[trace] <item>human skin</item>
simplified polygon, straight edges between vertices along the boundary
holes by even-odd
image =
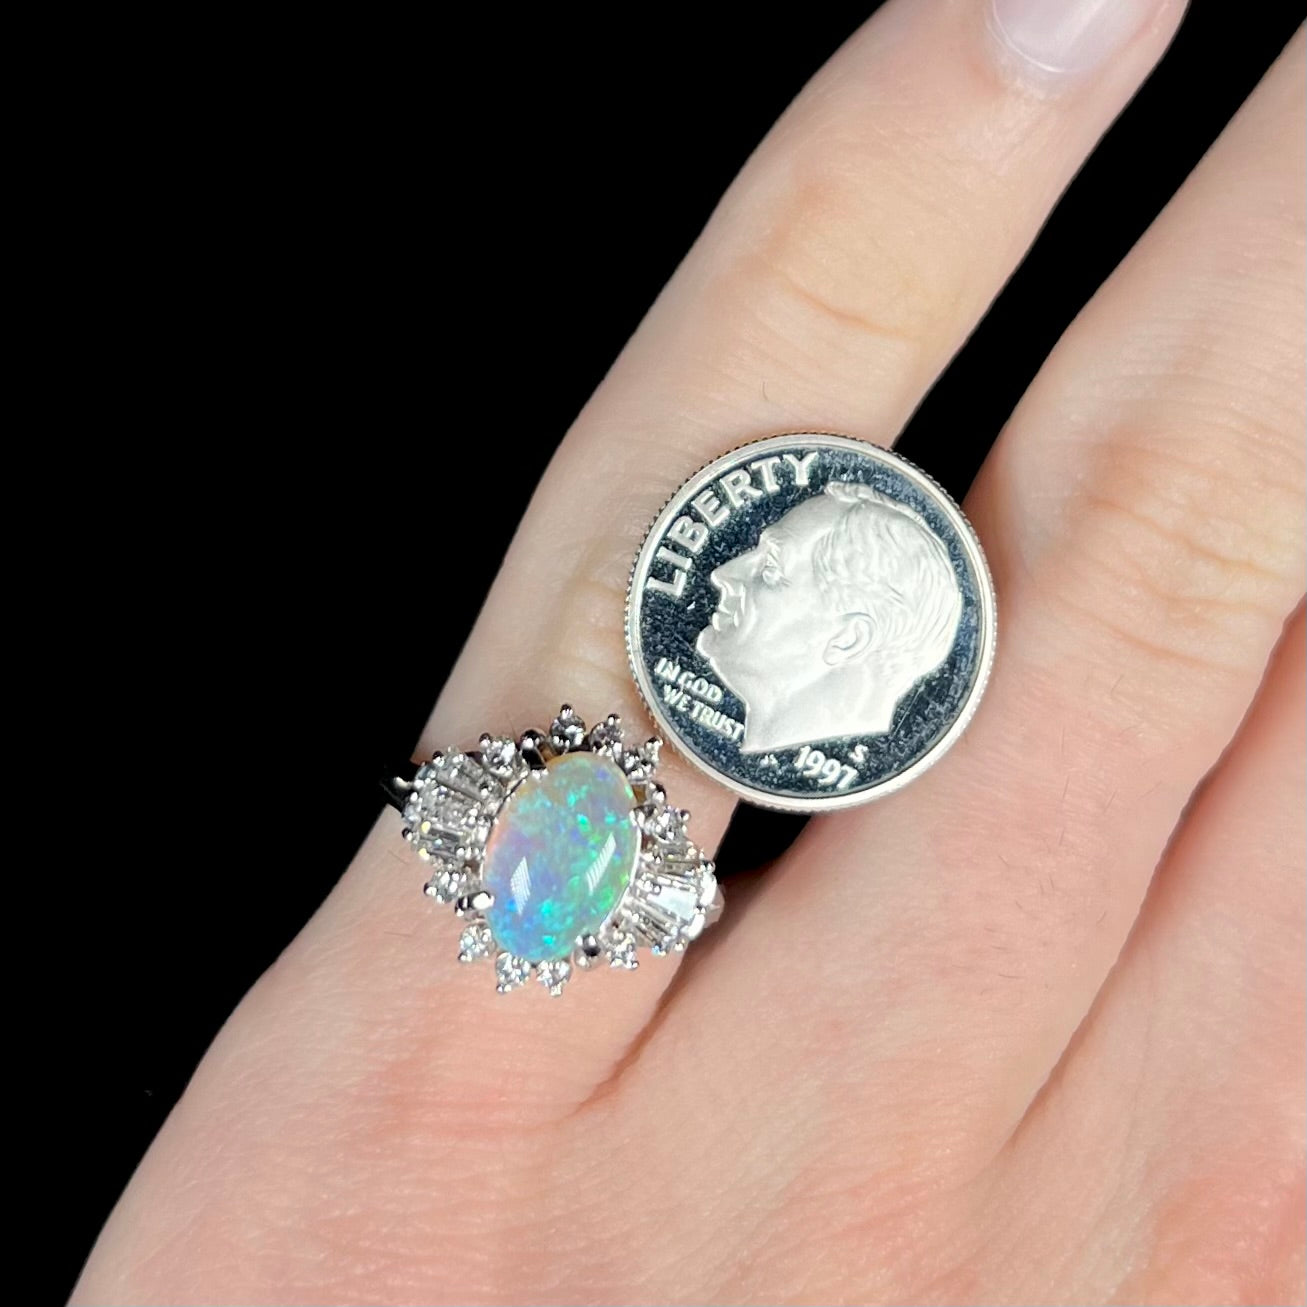
[[[1304,293],[1304,43],[1301,31],[1195,173],[1058,344],[1001,435],[965,505],[993,568],[1003,632],[989,691],[967,735],[929,774],[886,801],[812,822],[788,853],[729,903],[724,923],[681,959],[585,975],[556,1003],[537,986],[502,999],[479,968],[458,968],[449,914],[425,911],[393,813],[384,813],[334,891],[225,1025],[108,1222],[73,1296],[77,1303],[1293,1302],[1304,1298]],[[764,140],[558,450],[426,730],[421,751],[545,722],[561,702],[642,720],[621,644],[622,593],[639,534],[669,490],[648,468],[693,469],[742,439],[788,429],[842,430],[888,444],[1011,272],[1070,176],[1161,53],[1181,15],[1174,4],[1138,2],[1094,59],[1007,4],[1013,45],[1002,45],[979,0],[893,0],[845,44]],[[671,757],[664,784],[710,849],[730,817],[732,797]],[[555,525],[582,480],[605,498],[566,534]]]

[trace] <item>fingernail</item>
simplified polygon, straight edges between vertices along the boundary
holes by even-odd
[[[1128,43],[1159,6],[1157,0],[990,0],[991,28],[1004,47],[1041,74],[1059,76],[1084,74],[1102,65]]]

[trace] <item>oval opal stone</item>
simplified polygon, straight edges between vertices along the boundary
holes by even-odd
[[[504,802],[486,845],[481,880],[495,898],[485,915],[499,947],[532,962],[568,956],[578,935],[595,932],[614,909],[632,876],[639,848],[639,832],[630,818],[636,797],[620,768],[605,756],[578,751],[550,760],[544,771],[527,777]]]

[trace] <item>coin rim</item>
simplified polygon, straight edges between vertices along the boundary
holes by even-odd
[[[887,796],[914,780],[936,763],[952,746],[971,721],[987,688],[997,644],[997,601],[986,556],[973,527],[951,495],[928,473],[901,455],[864,439],[833,432],[793,431],[766,436],[741,443],[698,468],[669,495],[647,529],[629,572],[625,610],[625,631],[628,660],[633,680],[647,711],[675,751],[703,773],[753,805],[779,811],[805,813],[840,811]],[[691,494],[746,449],[761,451],[772,445],[793,445],[796,441],[826,449],[848,449],[886,464],[938,500],[962,542],[976,578],[981,615],[981,650],[975,683],[958,716],[931,748],[911,765],[883,781],[849,793],[802,796],[777,795],[742,782],[704,760],[684,741],[670,716],[662,712],[643,658],[638,618],[644,599],[636,594],[636,578],[645,575],[674,503],[681,510]]]

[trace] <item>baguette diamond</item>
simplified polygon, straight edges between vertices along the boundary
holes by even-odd
[[[627,744],[619,717],[611,715],[592,729],[566,704],[546,732],[529,729],[516,740],[483,734],[475,751],[437,752],[408,779],[396,776],[387,788],[405,820],[404,834],[431,875],[424,890],[434,900],[451,905],[462,924],[458,952],[460,962],[492,961],[498,991],[518,989],[534,977],[550,995],[561,995],[575,973],[605,963],[617,969],[636,969],[639,948],[657,956],[684,950],[722,910],[712,862],[689,840],[687,812],[668,806],[666,793],[656,781],[660,741]]]

